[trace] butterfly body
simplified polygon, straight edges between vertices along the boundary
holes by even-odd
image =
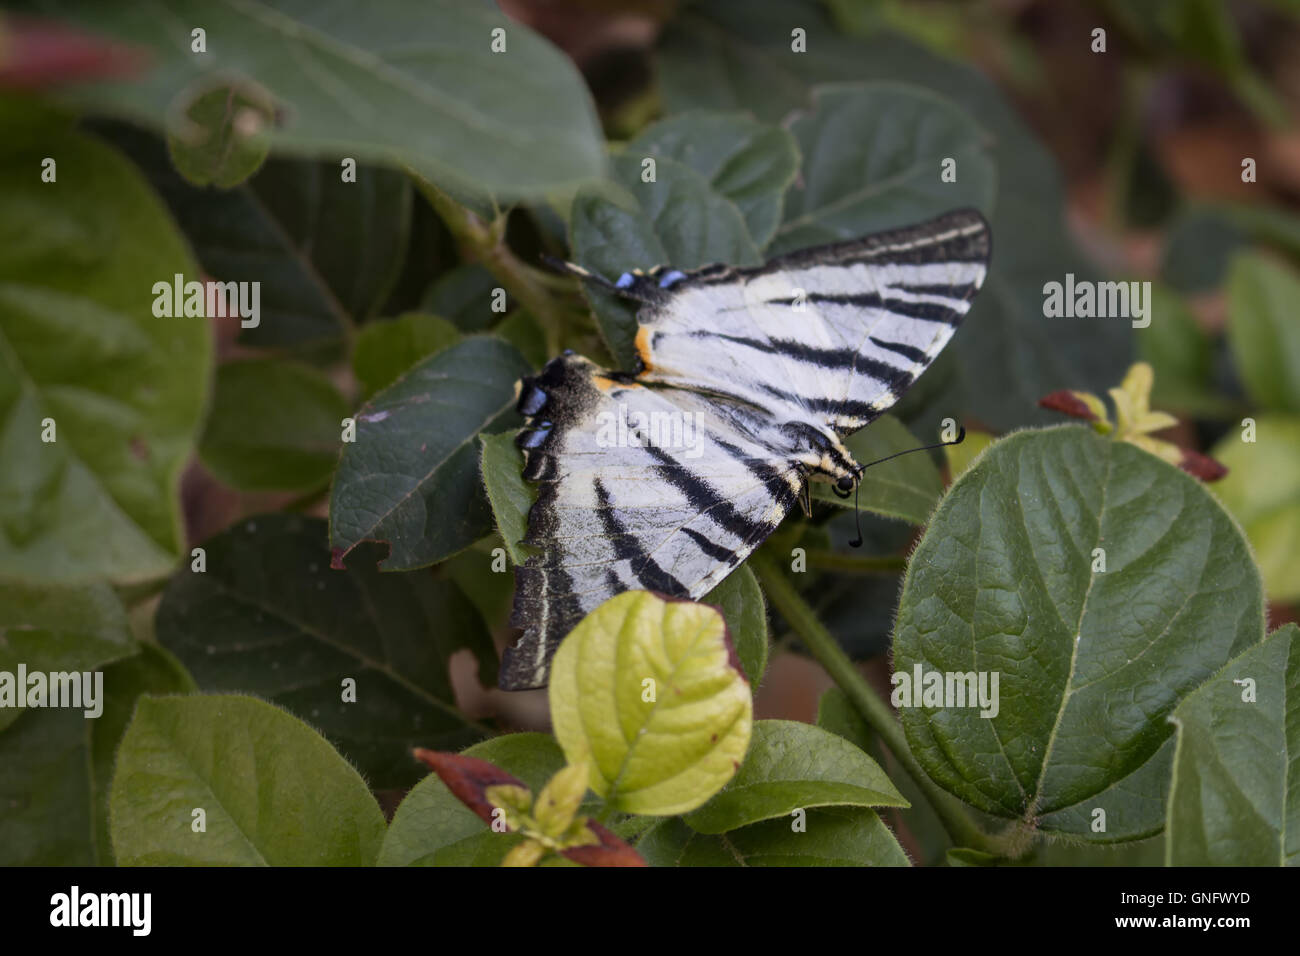
[[[517,573],[512,623],[525,633],[505,654],[500,684],[507,690],[543,686],[558,642],[586,613],[623,589],[647,589],[690,600],[703,597],[774,531],[797,502],[807,511],[809,482],[829,482],[838,493],[850,491],[863,471],[842,440],[892,406],[948,341],[987,273],[990,233],[980,214],[964,210],[918,226],[789,254],[752,269],[713,265],[687,271],[664,266],[606,281],[575,265],[566,268],[639,302],[636,374],[610,372],[571,352],[560,356],[520,386],[518,409],[529,421],[516,440],[525,457],[524,477],[539,486],[525,541],[536,553]]]

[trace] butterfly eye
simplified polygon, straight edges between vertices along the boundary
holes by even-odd
[[[845,492],[849,492],[853,490],[854,484],[853,478],[847,476],[839,478],[836,484],[839,490]]]

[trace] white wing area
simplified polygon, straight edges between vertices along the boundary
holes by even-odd
[[[567,353],[522,383],[518,408],[530,423],[517,440],[525,455],[524,477],[539,484],[539,496],[529,515],[527,542],[536,552],[517,572],[512,624],[524,634],[504,655],[500,686],[510,690],[545,686],[551,657],[562,639],[589,611],[624,589],[649,589],[676,597],[699,598],[712,589],[781,523],[811,476],[847,481],[854,464],[836,441],[866,425],[896,401],[948,343],[986,277],[990,248],[989,226],[978,212],[965,209],[916,226],[792,253],[753,269],[714,265],[686,272],[663,266],[608,282],[571,263],[565,268],[641,302],[636,348],[642,366],[636,375],[603,371],[586,359]]]
[[[763,422],[745,410],[672,389],[658,389],[611,377],[584,358],[568,354],[551,362],[539,377],[527,383],[520,401],[535,404],[534,427],[520,436],[526,459],[525,475],[538,481],[539,497],[530,513],[527,543],[538,551],[517,573],[513,624],[525,628],[523,637],[505,653],[501,684],[512,689],[543,686],[558,642],[587,612],[624,589],[648,589],[676,597],[700,598],[712,589],[779,525],[796,500],[803,482],[792,466],[775,456],[762,439]]]
[[[844,436],[862,427],[894,403],[947,344],[986,277],[989,248],[989,229],[977,212],[962,212],[916,227],[795,253],[754,269],[707,268],[691,273],[641,310],[637,343],[645,381],[735,395],[786,418],[827,424]]]

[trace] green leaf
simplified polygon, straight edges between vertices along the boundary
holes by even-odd
[[[872,732],[862,716],[853,705],[848,696],[839,688],[834,686],[827,689],[819,698],[816,725],[820,728],[841,737],[865,751],[872,745]]]
[[[943,787],[988,814],[1093,842],[1112,842],[1152,835],[1162,827],[1173,738],[1166,716],[1231,657],[1263,638],[1263,602],[1259,577],[1239,530],[1199,481],[1129,443],[1104,439],[1085,427],[1067,426],[1015,434],[997,443],[950,488],[910,561],[895,628],[895,694],[909,744],[922,767]],[[931,706],[901,697],[904,678],[912,685],[917,672],[951,674],[999,675],[997,715],[982,718],[980,706]],[[1097,810],[1105,810],[1105,830],[1093,831]]]
[[[438,316],[412,312],[403,314],[394,319],[369,322],[357,334],[352,360],[353,370],[363,389],[363,398],[368,398],[394,382],[408,369],[420,360],[461,341],[461,333],[451,322]]]
[[[950,478],[954,480],[970,467],[987,448],[996,440],[994,435],[978,429],[967,429],[965,438],[959,445],[946,445],[943,449]]]
[[[804,723],[780,720],[756,721],[750,747],[742,766],[730,782],[707,803],[683,818],[688,825],[699,832],[717,834],[769,819],[788,818],[796,810],[828,806],[909,806],[881,768],[858,747],[830,731]]]
[[[748,684],[741,673],[722,617],[714,608],[685,601],[664,600],[648,591],[629,591],[609,599],[586,616],[561,644],[553,659],[549,697],[553,728],[569,763],[589,762],[592,788],[615,810],[646,815],[665,815],[685,812],[703,804],[734,775],[750,741],[753,701]]]
[[[486,827],[481,819],[449,791],[436,774],[428,774],[410,792],[398,807],[386,834],[378,862],[380,866],[401,866],[498,865],[512,846],[521,840],[520,834],[495,833]],[[494,738],[468,748],[463,754],[486,760],[519,778],[537,793],[553,775],[565,766],[564,754],[552,736],[536,733],[519,733]]]
[[[218,367],[212,406],[199,450],[204,465],[224,483],[243,491],[304,491],[325,485],[339,456],[344,418],[349,415],[350,407],[326,375],[306,365],[278,359],[252,359],[229,362]]]
[[[169,153],[175,167],[187,181],[199,187],[211,185],[224,189],[239,185],[255,173],[265,160],[269,147],[265,130],[274,122],[274,111],[255,88],[243,88],[236,84],[217,87],[193,99],[178,130],[167,137]]]
[[[476,609],[451,581],[428,573],[384,575],[376,570],[372,547],[346,572],[331,570],[323,520],[281,514],[256,517],[205,542],[206,570],[199,574],[187,566],[176,573],[164,593],[156,618],[157,639],[187,665],[204,691],[250,693],[269,700],[312,722],[379,788],[409,785],[420,773],[408,755],[413,745],[449,748],[464,745],[482,734],[458,709],[449,672],[450,658],[463,647],[478,657],[480,680],[495,683],[495,650]],[[346,694],[348,678],[355,682],[352,694]]]
[[[0,803],[7,811],[0,815],[0,866],[112,865],[113,861],[109,837],[109,786],[117,747],[141,693],[184,693],[193,689],[193,682],[167,652],[145,644],[136,655],[103,667],[102,712],[96,719],[85,718],[83,709],[33,710],[23,713],[17,724],[0,735],[0,761],[7,770],[0,778]]]
[[[1242,431],[1232,430],[1212,449],[1211,456],[1229,468],[1228,474],[1212,486],[1214,494],[1241,525],[1251,544],[1270,600],[1290,603],[1300,598],[1300,418],[1280,415],[1262,415],[1255,419],[1255,441],[1242,441]]]
[[[773,237],[781,217],[783,194],[794,180],[799,166],[799,153],[792,134],[779,126],[757,122],[747,114],[693,111],[666,118],[646,128],[624,148],[624,155],[640,160],[646,157],[667,157],[690,166],[708,181],[713,190],[732,201],[742,213],[751,237],[759,248],[765,247]]]
[[[903,810],[894,808],[881,812],[886,823],[895,829],[901,824],[910,836],[909,851],[920,865],[934,865],[944,858],[952,844],[944,823],[934,809],[931,796],[927,795],[874,733],[843,691],[834,686],[824,692],[818,702],[817,726],[843,737],[864,751],[875,760],[910,806]]]
[[[656,182],[641,182],[641,160],[626,153],[614,162],[614,175],[622,190],[606,185],[581,190],[573,202],[570,219],[570,244],[575,262],[612,280],[625,271],[666,263],[685,270],[715,262],[756,266],[762,260],[738,207],[691,167],[664,156],[656,161]],[[633,305],[594,282],[585,282],[583,287],[610,350],[623,368],[635,368],[636,355],[633,343],[637,327]]]
[[[0,579],[0,671],[16,675],[18,663],[24,663],[29,672],[95,671],[111,662],[136,654],[139,648],[131,634],[125,609],[111,587],[103,583],[76,586],[24,583]],[[19,708],[0,708],[0,730],[14,722],[23,711]]]
[[[499,280],[483,266],[475,264],[464,264],[450,269],[433,282],[424,293],[420,305],[422,311],[446,317],[464,332],[480,332],[489,329],[501,319],[500,315],[492,310],[493,291],[500,286]]]
[[[1296,322],[1294,306],[1300,295],[1300,280],[1292,270],[1256,254],[1244,254],[1234,258],[1229,271],[1227,334],[1236,366],[1246,389],[1253,401],[1267,409],[1300,412],[1300,322]]]
[[[535,498],[534,490],[522,477],[523,457],[515,442],[515,432],[507,432],[502,434],[478,436],[481,446],[481,471],[490,504],[504,544],[513,564],[522,565],[532,552],[524,543],[527,527],[527,517]]]
[[[918,525],[926,524],[943,490],[942,478],[932,459],[925,452],[902,456],[892,461],[877,465],[865,471],[856,501],[865,510]],[[866,464],[899,452],[918,448],[923,444],[896,417],[886,414],[846,440],[846,446],[860,464]],[[835,496],[828,483],[816,482],[811,485],[813,499],[846,508],[855,507],[855,498],[842,499]]]
[[[1209,336],[1201,329],[1191,311],[1180,298],[1161,285],[1153,285],[1151,306],[1152,324],[1138,338],[1140,359],[1149,363],[1155,372],[1151,402],[1160,407],[1184,410],[1198,415],[1223,417],[1230,408],[1226,400],[1215,391],[1212,380],[1214,369],[1214,351]]]
[[[1067,236],[1060,178],[1050,155],[989,77],[971,65],[943,59],[899,35],[883,30],[859,40],[837,34],[821,4],[808,0],[759,5],[742,0],[715,0],[682,12],[664,31],[658,51],[658,76],[665,105],[670,113],[693,109],[750,110],[759,120],[775,122],[811,105],[814,85],[831,82],[893,81],[925,88],[964,110],[985,135],[986,152],[996,161],[998,190],[991,217],[995,248],[989,280],[940,366],[929,371],[909,397],[912,409],[923,406],[935,419],[961,413],[997,430],[1048,419],[1035,405],[1039,397],[1059,388],[1102,390],[1120,379],[1132,360],[1132,332],[1128,322],[1087,319],[1047,319],[1042,311],[1044,281],[1052,277],[1092,278],[1089,268]],[[888,148],[873,126],[829,131],[844,141],[826,156],[799,138],[805,178],[822,163],[841,165],[839,153]],[[899,224],[922,219],[935,209],[918,202],[911,213],[898,203]],[[790,38],[792,24],[806,30],[809,54],[792,52]],[[880,225],[878,210],[864,203],[860,233]],[[801,207],[788,197],[787,220]],[[966,168],[959,164],[957,188]]]
[[[947,100],[922,89],[900,84],[873,84],[821,86],[813,90],[813,110],[794,119],[791,129],[808,161],[799,183],[788,193],[784,220],[772,249],[777,253],[852,238],[883,229],[912,223],[959,207],[991,208],[997,185],[996,171],[985,133],[964,113]],[[947,158],[956,162],[956,182],[943,182],[940,173]]]
[[[807,811],[805,832],[793,831],[791,820],[775,819],[718,835],[704,835],[693,830],[679,819],[664,820],[647,833],[637,845],[638,852],[653,866],[909,866],[909,860],[891,832],[871,809],[828,807]]]
[[[360,166],[354,182],[342,182],[338,163],[270,159],[252,179],[226,192],[195,188],[175,174],[158,139],[132,126],[100,124],[99,133],[127,152],[146,174],[184,230],[206,274],[218,280],[259,282],[259,325],[240,330],[240,342],[251,346],[289,350],[310,358],[337,354],[351,325],[377,313],[401,269],[410,231],[413,188],[405,176],[387,169]]]
[[[390,546],[383,570],[407,570],[435,563],[465,548],[490,530],[492,518],[479,481],[477,435],[519,425],[514,396],[515,382],[532,369],[513,347],[491,337],[469,338],[418,363],[395,383],[372,397],[356,415],[356,441],[345,445],[335,476],[330,506],[331,542],[340,563],[361,541],[380,541]]]
[[[64,85],[62,98],[93,111],[123,116],[163,130],[216,84],[257,88],[276,108],[277,124],[269,131],[272,150],[303,156],[355,157],[358,161],[408,165],[432,179],[505,195],[538,197],[602,175],[602,138],[588,91],[571,61],[535,33],[487,4],[439,0],[392,0],[366,9],[363,24],[326,6],[273,4],[213,6],[201,0],[176,0],[164,18],[90,0],[34,0],[27,8],[146,49],[152,69],[131,80]],[[190,24],[206,29],[206,53],[193,52]],[[493,50],[496,29],[506,46],[500,53]]]
[[[120,745],[111,791],[111,829],[114,854],[120,866],[183,865],[365,866],[374,864],[384,836],[384,816],[359,774],[312,728],[275,706],[247,696],[142,697]],[[195,809],[204,810],[206,831],[195,832]]]
[[[1300,627],[1293,622],[1229,662],[1215,677],[1180,703],[1171,718],[1178,731],[1168,812],[1167,860],[1170,865],[1228,866],[1297,865],[1300,861],[1300,790],[1294,777],[1294,756],[1300,749]]]
[[[198,276],[183,242],[160,203],[126,160],[109,148],[81,134],[48,127],[37,133],[8,137],[0,147],[0,177],[9,184],[0,196],[0,459],[7,464],[0,471],[0,575],[36,580],[83,580],[94,576],[134,582],[164,574],[178,557],[182,540],[178,488],[179,474],[192,449],[206,397],[212,347],[207,323],[201,319],[155,317],[153,285],[178,273]],[[46,184],[35,174],[45,157],[57,157],[57,181]],[[54,442],[41,440],[47,417],[55,422]]]
[[[747,566],[741,565],[702,599],[706,603],[717,606],[722,612],[743,671],[752,688],[757,688],[761,682],[768,660],[768,630],[766,604],[756,578]]]

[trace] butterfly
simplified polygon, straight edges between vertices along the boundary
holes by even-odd
[[[524,456],[524,478],[539,486],[524,541],[535,553],[517,569],[511,624],[524,632],[504,653],[499,685],[508,691],[546,686],[552,655],[565,635],[591,610],[622,590],[645,589],[696,600],[715,587],[773,532],[797,503],[809,513],[809,482],[826,481],[843,497],[855,488],[862,470],[842,441],[893,405],[948,343],[986,277],[991,247],[990,227],[978,211],[960,210],[914,226],[796,251],[749,269],[717,264],[686,271],[664,266],[607,280],[569,262],[561,267],[637,302],[636,373],[608,371],[570,350],[519,383],[518,410],[528,423],[515,439]]]

